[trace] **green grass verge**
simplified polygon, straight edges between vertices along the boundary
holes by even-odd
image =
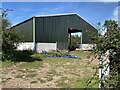
[[[19,68],[24,68],[35,69],[39,68],[43,66],[43,62],[41,61],[36,61],[32,62],[25,62],[19,65]]]
[[[1,62],[3,63],[1,63],[3,68],[8,67],[10,67],[16,64],[16,62],[8,61],[0,61]]]
[[[82,79],[79,79],[77,81],[75,81],[75,83],[72,85],[73,88],[76,88],[77,87],[77,88],[98,88],[98,79],[96,78],[95,79],[91,80],[91,82],[89,84],[87,82],[90,79],[90,77],[86,77]],[[88,85],[87,84],[88,84]]]
[[[87,58],[88,55],[89,57],[90,53],[91,52],[85,51],[74,51],[76,52],[72,51],[74,52],[70,52],[71,55],[78,56],[83,59],[83,58]]]

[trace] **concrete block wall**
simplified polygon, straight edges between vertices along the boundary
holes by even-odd
[[[63,42],[59,42],[55,43],[36,43],[36,52],[42,52],[42,50],[48,51],[51,50],[57,50],[58,49],[63,50],[67,50],[68,48],[68,44]],[[32,42],[29,42],[25,43],[20,43],[17,49],[20,50],[34,50],[35,48],[35,44]],[[83,50],[92,50],[93,44],[82,44],[82,47],[80,44],[80,49]]]
[[[37,52],[41,52],[43,50],[47,51],[52,50],[56,50],[57,48],[57,43],[37,43],[36,47],[37,51]]]
[[[32,42],[28,42],[24,43],[20,43],[18,47],[16,48],[19,50],[34,50],[34,43]]]
[[[80,49],[83,50],[92,50],[93,46],[93,44],[82,44],[81,46],[80,44]]]

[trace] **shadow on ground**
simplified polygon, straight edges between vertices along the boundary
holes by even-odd
[[[16,58],[12,61],[18,62],[22,62],[20,61],[27,62],[32,62],[37,61],[41,61],[43,60],[37,57],[35,57],[31,56],[35,53],[33,51],[29,50],[21,50],[23,51],[18,50],[20,51],[15,51],[14,54],[14,58]]]

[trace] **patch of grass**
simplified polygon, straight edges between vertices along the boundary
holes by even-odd
[[[89,85],[87,87],[87,81],[88,81],[90,77],[88,78],[84,77],[86,78],[80,79],[79,79],[73,84],[73,88],[77,87],[78,88],[98,88],[98,80],[97,79],[93,79]]]
[[[54,70],[52,70],[46,74],[53,76],[58,75],[56,71]]]
[[[19,68],[27,68],[32,69],[30,68],[35,69],[36,69],[43,66],[43,62],[41,61],[36,61],[32,62],[25,62],[19,65]]]
[[[26,70],[20,69],[19,71],[23,73],[26,73]]]
[[[38,79],[41,83],[45,83],[46,81],[43,79],[42,78],[38,78]]]
[[[10,73],[14,74],[17,72],[14,71]]]
[[[3,68],[8,67],[10,67],[16,64],[16,62],[11,61],[0,61],[1,62],[2,62],[2,66]]]
[[[90,52],[88,51],[74,51],[69,53],[72,55],[77,56],[78,56],[83,59],[84,58],[88,58],[86,57],[90,55]]]
[[[49,62],[50,63],[54,64],[55,63],[60,63],[69,62],[73,60],[72,58],[53,58],[45,57],[44,60]]]
[[[56,71],[54,70],[50,70],[52,71],[48,72],[46,77],[44,77],[48,80],[46,81],[52,81],[54,76],[57,76],[58,75]]]
[[[22,74],[19,74],[14,77],[16,78],[23,78],[23,76],[26,76]]]
[[[65,77],[61,77],[61,79],[55,83],[57,83],[56,87],[57,86],[61,88],[70,88],[70,84],[69,83],[65,83],[65,81],[69,78]]]
[[[44,58],[44,56],[40,53],[35,54],[31,55],[33,58]]]
[[[35,72],[35,70],[23,69],[18,70],[23,73],[31,73]]]
[[[47,76],[47,81],[52,81],[53,79],[53,77],[51,76]]]
[[[2,70],[2,74],[8,74],[9,70]]]
[[[12,78],[2,78],[2,81],[0,82],[1,84],[6,82],[7,81],[11,79]]]
[[[72,69],[76,68],[76,65],[66,65],[66,68]]]
[[[32,81],[29,83],[34,84],[32,83],[37,83],[37,81]]]
[[[31,70],[27,69],[27,72],[30,73],[34,73],[35,71],[36,70]]]
[[[33,74],[29,74],[25,76],[28,77],[32,78],[38,75],[35,73],[31,73]]]

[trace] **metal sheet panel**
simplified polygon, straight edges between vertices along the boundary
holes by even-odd
[[[83,43],[90,43],[91,37],[91,36],[93,33],[97,33],[97,30],[88,23],[83,19],[78,16],[79,15],[74,14],[74,15],[53,16],[47,17],[37,17],[36,20],[36,25],[37,41],[40,42],[68,42],[68,28],[73,28],[81,30],[83,30]],[[44,20],[41,20],[42,19]]]
[[[36,20],[36,33],[37,37],[36,35],[37,39],[36,37],[37,42],[67,42],[67,34],[68,36],[66,25],[65,27],[66,22],[65,21],[65,17],[57,16],[53,17],[37,17]],[[40,20],[43,19],[43,22]],[[40,27],[43,25],[43,28]],[[41,35],[43,38],[40,38]]]
[[[24,42],[33,42],[33,20],[32,19],[25,22],[13,27],[13,28],[17,34],[18,34],[20,38],[22,38]]]

